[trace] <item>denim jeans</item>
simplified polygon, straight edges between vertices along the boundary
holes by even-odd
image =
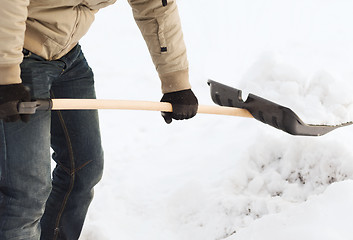
[[[80,234],[89,205],[93,197],[93,187],[101,180],[103,169],[103,153],[101,145],[97,110],[66,110],[64,111],[39,111],[31,117],[28,123],[19,122],[9,123],[0,121],[0,240],[17,239],[36,240],[67,239],[71,240],[78,239]],[[24,59],[21,65],[21,77],[24,84],[29,87],[33,98],[95,98],[93,74],[87,63],[79,45],[59,60],[48,61],[24,49]],[[52,158],[56,161],[56,166],[51,176],[51,168],[50,147],[53,151]]]

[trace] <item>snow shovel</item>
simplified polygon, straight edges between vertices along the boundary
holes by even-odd
[[[242,91],[222,84],[215,81],[209,80],[208,83],[211,88],[211,92],[212,100],[217,104],[222,106],[217,106],[199,105],[198,113],[225,115],[254,118],[281,130],[293,135],[312,136],[321,136],[337,128],[349,125],[353,123],[351,122],[333,126],[329,125],[311,125],[306,124],[290,109],[254,95],[250,94],[245,102],[241,98]],[[138,110],[146,110],[172,112],[172,107],[171,103],[146,101],[116,100],[80,99],[46,99],[29,102],[20,102],[18,105],[18,112],[21,114],[32,114],[39,110],[67,110],[100,109],[115,109]]]
[[[17,106],[18,112],[12,114],[34,114],[38,110],[42,110],[46,111],[53,110],[78,110],[101,109],[110,109],[133,110],[144,110],[157,111],[172,112],[172,104],[165,102],[142,101],[134,100],[118,100],[96,99],[39,99],[34,101],[28,102],[19,102],[21,103],[12,102],[7,104],[18,104]],[[229,107],[214,106],[204,105],[199,105],[198,109],[198,113],[215,114],[220,115],[224,115],[244,117],[253,118],[253,117],[248,110],[244,109]],[[1,117],[1,111],[0,114]]]
[[[353,124],[353,122],[349,122],[338,125],[320,125],[306,124],[290,109],[260,97],[253,94],[249,94],[245,102],[242,98],[242,91],[217,82],[209,79],[208,83],[210,87],[212,100],[217,104],[221,106],[225,106],[239,108],[248,110],[255,119],[293,135],[310,136],[321,136],[337,128]]]

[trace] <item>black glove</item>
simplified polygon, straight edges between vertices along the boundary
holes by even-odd
[[[25,122],[29,122],[29,116],[31,115],[26,115],[20,114],[19,115],[17,107],[19,102],[26,101],[30,101],[31,99],[30,93],[28,89],[22,84],[12,84],[8,85],[0,85],[0,119],[2,119],[6,122],[14,122],[20,119]]]
[[[171,123],[173,118],[174,119],[179,120],[188,119],[193,117],[196,115],[198,107],[198,101],[191,89],[186,90],[178,91],[164,94],[161,100],[161,102],[168,102],[172,104],[173,112],[162,112],[162,115],[166,123]]]

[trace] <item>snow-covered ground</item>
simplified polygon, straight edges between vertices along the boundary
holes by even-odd
[[[104,177],[96,189],[95,198],[90,209],[81,240],[221,240],[284,240],[296,239],[307,240],[347,240],[353,238],[353,126],[341,128],[321,137],[295,137],[251,119],[200,114],[191,120],[165,124],[158,112],[106,110],[100,112],[102,133],[106,160]],[[353,120],[353,1],[305,0],[255,0],[249,1],[227,0],[178,0],[188,52],[192,86],[201,104],[212,104],[206,82],[209,78],[264,97],[291,108],[307,123],[336,124]],[[125,99],[158,101],[161,97],[160,84],[144,42],[134,21],[127,1],[119,1],[114,5],[99,12],[91,30],[81,43],[88,59],[95,72],[98,97],[104,99]]]

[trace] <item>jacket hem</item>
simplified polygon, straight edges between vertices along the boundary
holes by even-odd
[[[76,46],[78,42],[75,42],[71,43],[68,47],[64,48],[48,37],[31,28],[32,27],[28,26],[25,33],[24,48],[45,59],[50,61],[59,59],[72,50],[72,48]],[[53,56],[53,52],[61,52],[58,54]],[[50,48],[48,45],[47,47],[49,41],[50,43]]]

